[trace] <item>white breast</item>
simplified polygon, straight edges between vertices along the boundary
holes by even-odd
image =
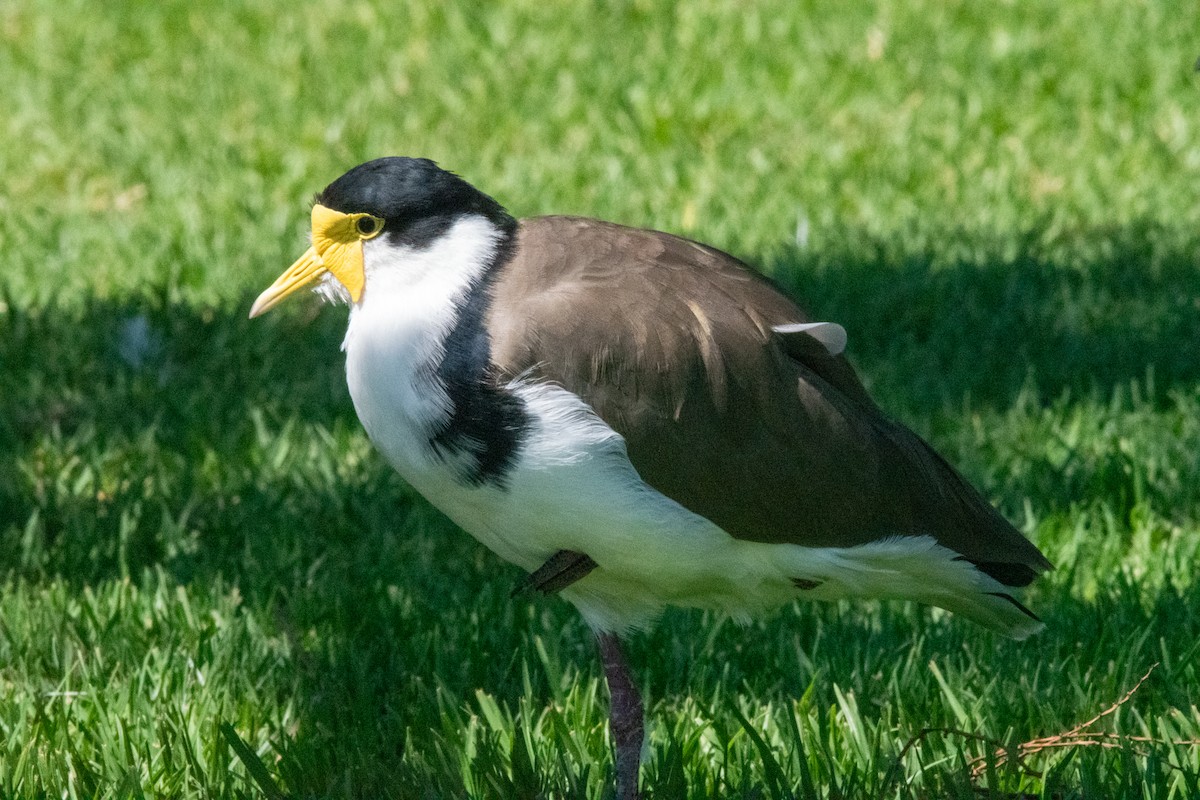
[[[343,349],[346,353],[348,387],[358,415],[372,440],[396,468],[410,482],[433,466],[426,444],[430,428],[451,414],[450,400],[434,372],[444,353],[444,342],[456,318],[455,303],[481,275],[495,253],[501,233],[483,217],[460,218],[447,234],[425,249],[394,247],[377,238],[364,243],[365,290],[360,303],[352,307]]]

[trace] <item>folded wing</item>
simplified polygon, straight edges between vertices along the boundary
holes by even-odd
[[[840,350],[845,341],[840,326],[817,325],[775,287],[729,255],[679,237],[584,219],[548,217],[523,221],[514,258],[494,284],[495,304],[506,312],[488,319],[493,359],[507,378],[523,375],[558,384],[582,397],[604,421],[625,437],[631,462],[647,484],[740,539],[821,547],[847,547],[897,536],[931,536],[1003,584],[1022,587],[1051,564],[922,439],[878,410]]]

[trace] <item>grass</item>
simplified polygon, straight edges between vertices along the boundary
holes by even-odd
[[[644,785],[652,797],[1188,797],[1200,794],[1200,588],[1200,272],[1194,16],[1178,2],[1004,3],[935,2],[723,4],[370,3],[108,4],[31,0],[0,6],[0,175],[0,797],[604,797],[611,774],[605,694],[587,630],[562,602],[507,596],[518,575],[441,518],[382,465],[359,428],[344,388],[338,351],[343,314],[304,303],[249,323],[248,301],[300,251],[309,196],[353,163],[390,152],[429,155],[523,214],[578,212],[685,233],[737,253],[776,277],[817,313],[849,328],[850,354],[879,400],[957,462],[1060,566],[1026,597],[1048,622],[1043,635],[1017,644],[907,604],[794,606],[743,629],[713,616],[676,612],[630,645],[651,713]],[[1137,693],[1094,725],[1116,745],[1045,749],[1020,770],[996,750],[1069,730],[1114,705],[1156,663]]]

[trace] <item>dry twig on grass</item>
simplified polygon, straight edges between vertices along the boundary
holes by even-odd
[[[977,780],[989,770],[1000,767],[1012,760],[1020,771],[1032,777],[1042,777],[1043,773],[1025,763],[1028,757],[1053,749],[1071,747],[1091,747],[1113,748],[1142,744],[1200,745],[1200,740],[1178,740],[1164,741],[1147,736],[1134,736],[1090,730],[1093,725],[1114,713],[1132,698],[1159,665],[1156,661],[1147,671],[1121,698],[1099,714],[1065,732],[1024,742],[1011,751],[997,739],[953,728],[939,727],[924,728],[906,742],[885,778],[883,786],[889,788],[899,771],[907,753],[930,735],[937,733],[953,735],[985,743],[994,748],[992,753],[975,757],[968,762],[972,780]],[[1139,749],[1140,755],[1146,753]]]
[[[1132,698],[1159,665],[1156,661],[1130,690],[1108,708],[1086,721],[1065,732],[1032,740],[1021,744],[1016,748],[1015,757],[1023,770],[1039,777],[1040,773],[1027,767],[1024,762],[1026,758],[1046,750],[1068,747],[1089,747],[1115,748],[1139,744],[1200,745],[1200,740],[1180,740],[1164,741],[1147,736],[1138,736],[1089,730],[1093,725],[1115,712]],[[987,769],[987,756],[979,756],[970,762],[972,778],[979,778]],[[1003,746],[994,752],[994,766],[1002,766],[1013,756]],[[1138,748],[1139,754],[1145,755],[1144,751]]]

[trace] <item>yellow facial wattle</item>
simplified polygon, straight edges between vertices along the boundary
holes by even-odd
[[[384,219],[365,213],[346,214],[318,204],[312,208],[312,246],[256,299],[249,314],[251,318],[261,315],[277,305],[294,292],[314,282],[327,272],[333,275],[347,290],[353,302],[360,301],[365,280],[362,242],[378,236],[383,231]]]

